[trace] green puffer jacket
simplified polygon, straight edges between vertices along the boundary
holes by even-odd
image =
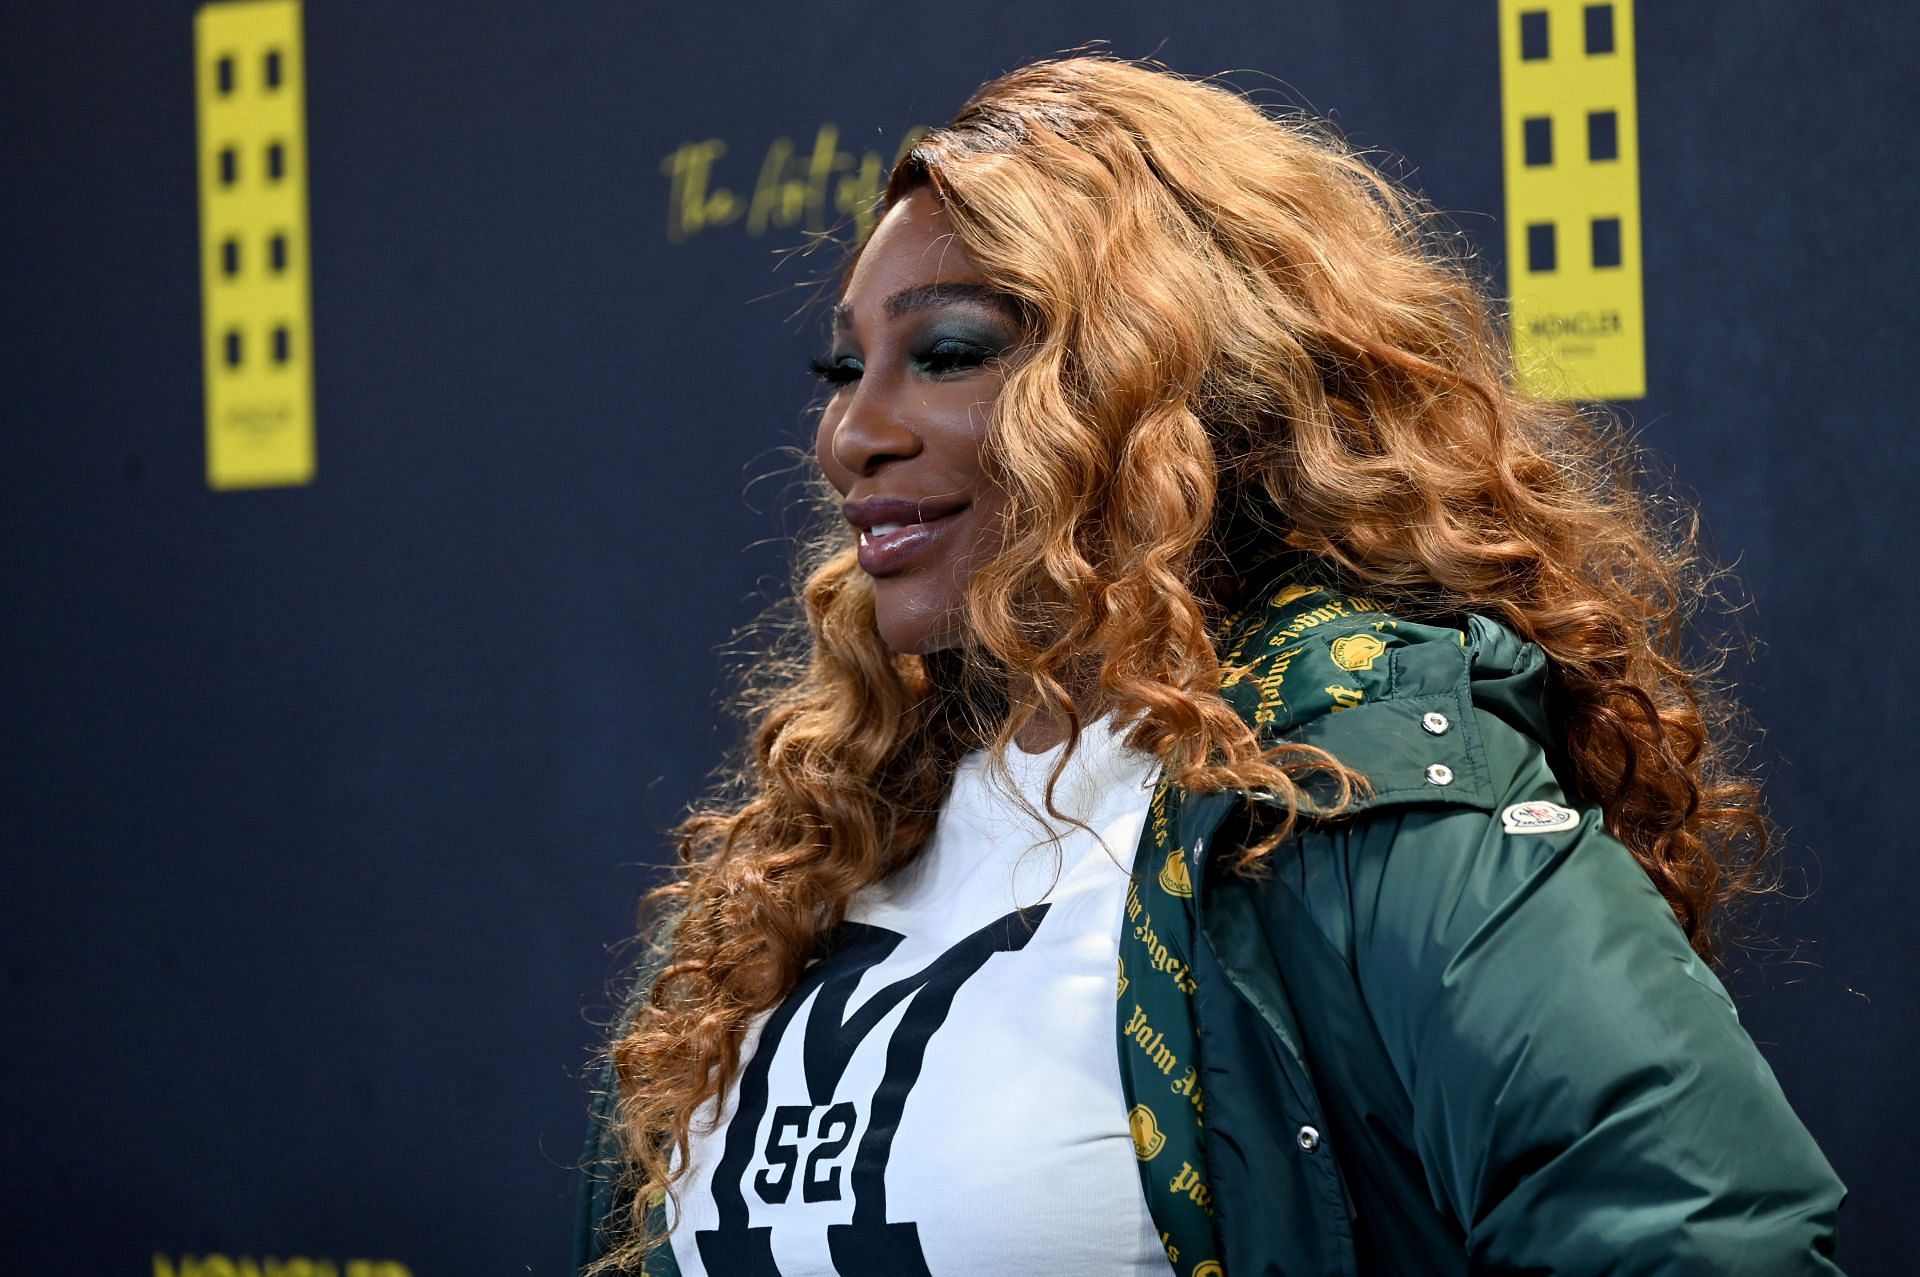
[[[1315,743],[1367,777],[1370,790],[1338,819],[1308,823],[1255,877],[1231,871],[1232,855],[1263,819],[1259,796],[1159,788],[1138,848],[1121,941],[1116,1033],[1144,1191],[1178,1277],[1302,1277],[1450,1273],[1832,1275],[1836,1217],[1846,1191],[1779,1089],[1721,983],[1692,952],[1670,908],[1593,807],[1573,808],[1551,771],[1542,651],[1482,617],[1454,629],[1399,620],[1366,599],[1284,582],[1267,587],[1225,629],[1224,660],[1253,667],[1222,690],[1264,737]],[[575,1251],[582,1265],[603,1252],[602,1225],[615,1201],[603,1094],[590,1135]]]

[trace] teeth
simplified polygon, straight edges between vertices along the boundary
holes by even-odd
[[[884,523],[872,525],[869,529],[870,534],[876,536],[885,536],[898,531],[906,525],[899,523]]]

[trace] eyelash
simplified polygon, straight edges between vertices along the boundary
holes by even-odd
[[[808,366],[813,376],[829,386],[836,389],[856,379],[860,375],[858,370],[846,364],[831,363],[817,358],[813,358],[808,361]]]
[[[938,376],[981,366],[991,357],[974,347],[968,346],[944,350],[936,348],[915,361],[932,375]],[[822,382],[836,390],[858,379],[862,373],[858,367],[847,363],[836,363],[814,358],[807,362],[811,373]]]

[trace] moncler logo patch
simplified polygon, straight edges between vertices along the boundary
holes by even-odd
[[[1152,1160],[1165,1147],[1166,1139],[1155,1115],[1145,1104],[1136,1104],[1129,1113],[1129,1126],[1137,1157],[1142,1161]]]
[[[1577,811],[1548,801],[1535,801],[1510,805],[1500,815],[1506,833],[1544,833],[1561,831],[1573,828],[1580,823],[1581,817]]]
[[[1340,637],[1331,644],[1330,654],[1335,664],[1348,671],[1372,670],[1376,660],[1386,653],[1386,644],[1373,633],[1358,633]]]
[[[1191,898],[1193,894],[1192,880],[1182,852],[1179,848],[1174,848],[1168,854],[1158,878],[1160,887],[1171,896],[1182,898]]]

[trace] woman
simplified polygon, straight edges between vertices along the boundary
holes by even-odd
[[[1496,318],[1466,272],[1429,238],[1415,202],[1306,122],[1270,118],[1230,91],[1117,60],[1075,58],[1027,66],[991,83],[900,162],[836,306],[816,452],[838,516],[807,567],[804,657],[763,691],[740,785],[685,821],[649,976],[614,1037],[582,1202],[582,1261],[592,1273],[1006,1273],[1829,1272],[1842,1187],[1786,1102],[1705,960],[1721,905],[1756,888],[1765,828],[1704,679],[1680,646],[1694,559],[1663,536],[1603,423],[1514,391]]]

